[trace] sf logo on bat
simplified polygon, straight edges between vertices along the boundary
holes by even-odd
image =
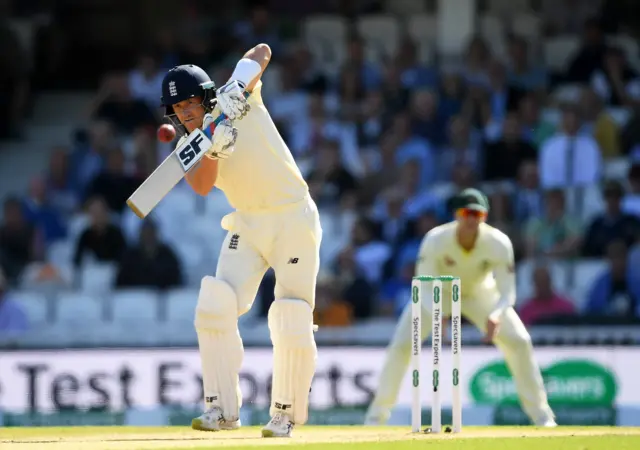
[[[184,171],[186,172],[198,162],[202,157],[207,149],[211,147],[212,143],[201,129],[196,129],[188,136],[186,142],[176,149],[175,153]]]

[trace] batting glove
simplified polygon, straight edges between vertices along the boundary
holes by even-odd
[[[231,120],[225,119],[218,124],[215,128],[212,135],[212,145],[206,153],[207,156],[214,159],[226,159],[233,153],[235,144],[237,137],[237,130],[233,125]],[[213,123],[214,119],[210,114],[206,114],[203,123],[203,128],[207,128]]]
[[[250,110],[250,106],[244,95],[245,86],[236,80],[231,80],[217,90],[216,95],[218,105],[222,113],[232,120],[240,119],[246,115]]]

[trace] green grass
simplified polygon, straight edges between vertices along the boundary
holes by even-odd
[[[371,442],[330,444],[297,444],[269,446],[269,449],[285,449],[289,450],[297,448],[308,450],[334,449],[339,450],[415,450],[419,449],[448,450],[458,449],[471,450],[625,450],[637,450],[640,443],[640,438],[621,438],[614,436],[599,436],[595,437],[554,437],[523,440],[486,438],[453,440],[444,441],[440,440],[425,441],[421,440],[378,443]],[[233,447],[234,450],[255,450],[256,445]],[[209,445],[205,446],[189,447],[191,449],[205,450],[215,448]],[[165,447],[160,450],[174,450],[180,447]]]
[[[336,427],[311,426],[297,428],[292,439],[260,439],[260,427],[245,427],[239,430],[215,433],[197,432],[184,427],[98,427],[10,428],[0,429],[0,446],[3,450],[16,449],[63,449],[67,450],[82,449],[101,450],[105,449],[146,450],[211,449],[231,446],[234,450],[252,450],[259,446],[275,449],[285,448],[290,449],[300,448],[309,449],[397,450],[430,449],[437,450],[501,450],[505,449],[534,450],[632,450],[640,449],[640,429],[616,427],[560,427],[553,429],[529,427],[466,427],[461,434],[412,434],[407,427],[372,427],[352,426]]]

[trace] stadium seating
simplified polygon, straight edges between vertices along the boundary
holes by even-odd
[[[372,61],[388,60],[396,54],[399,46],[400,30],[400,22],[394,17],[383,15],[372,15],[359,17],[356,24],[357,30],[359,34],[365,42],[365,46],[366,56]]]
[[[105,297],[97,295],[92,295],[84,293],[70,292],[61,292],[55,299],[55,323],[71,329],[76,327],[81,328],[87,328],[92,325],[101,324],[105,319]]]
[[[20,289],[11,293],[26,312],[40,339],[60,340],[68,343],[87,341],[126,345],[128,335],[138,342],[160,342],[186,345],[194,343],[193,314],[201,277],[213,273],[226,231],[220,227],[220,220],[233,210],[222,193],[216,189],[204,199],[194,196],[183,181],[162,201],[151,216],[158,226],[160,237],[173,248],[181,262],[184,286],[164,292],[142,289],[115,289],[118,265],[89,261],[76,269],[73,260],[77,240],[88,224],[88,217],[80,212],[70,220],[67,238],[49,245],[44,259],[62,274],[58,287],[35,281],[28,268]],[[432,2],[412,0],[386,1],[387,10],[350,19],[330,14],[310,16],[301,21],[301,44],[307,47],[315,61],[326,74],[336,76],[347,58],[346,44],[354,31],[364,39],[367,60],[381,66],[393,59],[404,37],[411,37],[417,44],[419,61],[426,65],[454,62],[450,66],[462,72],[464,48],[457,45],[475,32],[485,38],[494,55],[500,58],[507,57],[507,39],[510,32],[526,38],[531,48],[531,59],[536,62],[543,61],[545,68],[554,73],[562,73],[580,46],[580,35],[545,36],[543,19],[532,9],[540,3],[527,0],[491,0],[479,3],[472,30],[446,29]],[[27,126],[27,141],[7,143],[0,154],[0,193],[24,192],[29,178],[46,167],[51,144],[68,144],[73,130],[85,123],[85,113],[94,93],[55,92],[41,95],[35,105],[33,116]],[[605,261],[576,259],[568,262],[545,261],[557,291],[569,297],[580,310],[584,309],[591,283],[606,267]],[[321,216],[323,235],[321,258],[324,271],[333,270],[338,254],[349,244],[356,214],[333,207],[322,209]],[[568,211],[585,225],[603,210],[604,206],[600,185],[566,189]],[[368,336],[388,336],[393,325],[393,318],[377,317],[357,323],[350,329],[321,335],[339,342],[355,332]],[[559,103],[579,100],[584,85],[560,84],[551,94],[542,117],[557,126],[561,119]],[[518,263],[517,275],[518,306],[533,295],[532,272],[540,261],[526,260]],[[628,35],[608,36],[608,41],[622,47],[633,67],[640,67],[640,54],[637,41]],[[114,217],[130,243],[137,242],[142,222],[128,209],[120,217]],[[252,311],[240,320],[250,339],[269,339],[266,324]],[[619,157],[604,162],[603,178],[624,180],[631,158]],[[282,89],[281,75],[286,69],[285,62],[274,61],[264,79],[273,96]],[[444,201],[457,189],[452,183],[433,183],[429,192]],[[607,111],[621,128],[630,118],[629,109],[609,106]],[[18,26],[20,41],[28,44],[33,38],[26,27]],[[333,113],[341,113],[340,98],[334,92]],[[333,124],[339,129],[341,118]],[[358,176],[360,171],[349,167]]]
[[[437,33],[438,26],[436,18],[433,15],[419,14],[412,15],[406,19],[407,34],[417,43],[419,59],[423,64],[430,64],[434,62],[434,51],[436,47]]]
[[[313,16],[306,19],[303,32],[305,41],[309,49],[320,66],[328,73],[335,74],[340,66],[344,61],[346,57],[345,44],[347,40],[348,31],[348,27],[345,19],[337,16]]]

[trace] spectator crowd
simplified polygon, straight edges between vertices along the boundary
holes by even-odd
[[[575,54],[567,55],[565,70],[555,71],[541,64],[536,44],[516,34],[506,35],[507,51],[499,54],[479,35],[472,38],[457,64],[427,64],[420,61],[417,43],[404,36],[393,59],[368,60],[366,42],[356,32],[348,37],[345,62],[332,74],[322,69],[306,46],[282,35],[267,7],[256,6],[245,21],[236,22],[224,58],[206,44],[205,33],[182,41],[179,30],[165,29],[149,47],[141,51],[136,66],[127,72],[106,73],[91,106],[89,126],[79,128],[72,142],[51,150],[48,170],[32,179],[27,193],[5,199],[0,230],[0,261],[9,286],[25,286],[45,279],[63,282],[64,274],[47,259],[48,247],[73,235],[72,263],[78,269],[89,260],[116,264],[115,286],[166,289],[188,283],[178,251],[163,239],[154,220],[146,220],[135,237],[125,230],[126,198],[170,151],[155,141],[155,129],[161,121],[160,85],[165,70],[180,62],[201,64],[217,83],[224,82],[237,58],[251,46],[264,41],[274,49],[273,62],[265,74],[263,96],[272,116],[305,175],[323,218],[324,239],[315,318],[320,325],[344,326],[373,316],[397,316],[406,302],[419,244],[426,231],[452,219],[451,198],[462,187],[481,187],[491,199],[489,223],[510,235],[518,261],[534,261],[532,298],[518,300],[527,325],[554,315],[587,314],[625,318],[640,317],[640,102],[640,73],[625,50],[610,43],[603,28],[604,17],[585,17],[578,28],[582,41]],[[587,258],[607,261],[606,268],[591,281],[582,308],[552,280],[546,261],[574,262]],[[544,18],[548,31],[576,28],[574,15],[564,13]],[[263,315],[273,296],[273,279],[270,273],[262,284],[258,307]],[[79,214],[86,218],[83,230],[72,228]]]

